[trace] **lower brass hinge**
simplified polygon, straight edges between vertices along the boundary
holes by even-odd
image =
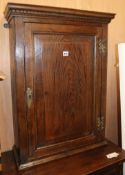
[[[105,126],[104,124],[105,120],[104,122],[104,117],[102,116],[103,117],[98,117],[97,120],[97,130],[101,131],[104,130]]]

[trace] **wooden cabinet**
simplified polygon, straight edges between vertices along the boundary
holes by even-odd
[[[114,14],[94,12],[38,6],[17,4],[9,3],[6,8],[5,12],[5,16],[9,24],[10,38],[11,64],[12,90],[13,112],[15,135],[15,141],[14,152],[18,163],[19,169],[22,169],[72,155],[106,145],[105,134],[106,96],[107,53],[107,26],[113,17],[114,19]]]

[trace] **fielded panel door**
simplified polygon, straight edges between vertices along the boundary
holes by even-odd
[[[97,143],[99,139],[97,124],[97,118],[100,117],[101,105],[100,101],[101,99],[101,59],[97,46],[97,40],[102,36],[102,27],[97,27],[51,24],[25,23],[25,64],[26,86],[27,116],[27,121],[29,150],[29,154],[32,159],[39,157],[45,157],[53,155],[78,148]]]

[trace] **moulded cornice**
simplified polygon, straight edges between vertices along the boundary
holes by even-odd
[[[111,13],[98,12],[90,11],[80,10],[64,8],[51,7],[47,6],[42,6],[34,5],[22,4],[12,3],[8,3],[7,5],[4,13],[7,20],[9,22],[11,18],[15,17],[16,16],[33,17],[41,18],[45,17],[49,17],[53,18],[58,17],[70,20],[77,20],[94,23],[96,22],[103,23],[108,23],[114,18],[115,14]]]

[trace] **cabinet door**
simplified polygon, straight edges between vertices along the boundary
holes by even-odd
[[[97,129],[98,119],[101,115],[101,57],[99,52],[96,48],[97,42],[102,34],[102,28],[98,27],[63,25],[55,24],[41,24],[25,23],[25,62],[27,109],[27,122],[29,142],[29,152],[31,157],[34,158],[41,156],[45,157],[71,150],[83,148],[86,146],[94,144],[102,140],[103,135],[98,135],[102,132]]]

